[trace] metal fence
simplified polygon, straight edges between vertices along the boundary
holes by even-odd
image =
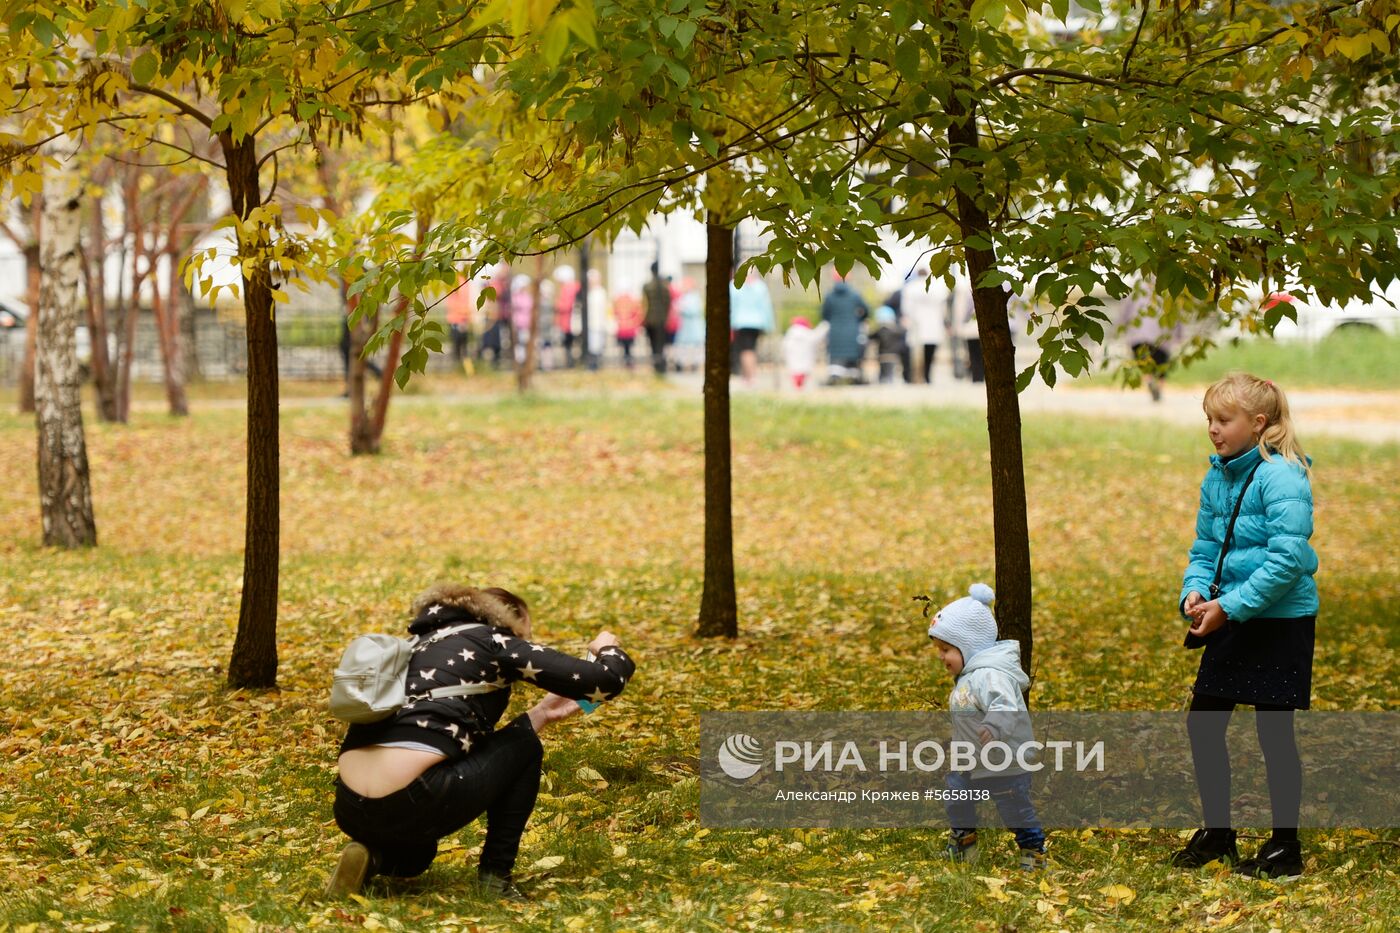
[[[279,374],[289,380],[343,380],[347,361],[341,348],[341,317],[328,315],[288,316],[277,321]],[[220,319],[214,312],[202,309],[186,317],[185,340],[187,368],[192,378],[214,381],[241,379],[246,372],[246,334],[242,322]],[[132,379],[138,381],[160,381],[164,374],[154,317],[147,311],[138,318],[132,350]],[[25,335],[23,327],[0,330],[0,385],[13,385],[18,381],[23,359]],[[85,326],[79,330],[77,344],[80,361],[86,364],[90,359],[90,340]],[[429,361],[429,370],[447,371],[457,364],[446,354],[434,354]],[[114,340],[109,337],[109,356],[115,352]],[[371,359],[382,363],[383,352]]]
[[[284,315],[277,321],[279,375],[283,380],[342,381],[348,364],[342,346],[342,318],[333,314]],[[223,381],[241,380],[246,372],[246,337],[243,323],[220,318],[215,312],[202,308],[185,318],[186,367],[192,380]],[[153,316],[147,311],[138,318],[132,352],[132,380],[140,382],[161,382],[164,370]],[[0,329],[0,386],[16,385],[22,368],[25,333],[21,328]],[[553,314],[543,314],[539,364],[541,369],[555,369],[565,366],[565,354],[552,330]],[[429,355],[427,372],[453,372],[461,365],[452,355],[450,339],[444,339],[444,352]],[[610,335],[599,363],[608,368],[623,366],[622,352]],[[90,344],[86,327],[81,327],[77,340],[80,363],[90,362]],[[465,351],[481,365],[491,365],[478,357],[481,333],[474,333]],[[511,357],[508,340],[498,365],[509,368]],[[651,260],[640,250],[635,259],[644,270]],[[382,365],[385,354],[381,351],[369,358],[377,366]],[[109,356],[115,353],[113,341],[109,339]],[[637,365],[646,365],[640,354],[636,356]]]

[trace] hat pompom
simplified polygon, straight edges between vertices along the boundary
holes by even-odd
[[[989,586],[983,583],[975,583],[969,587],[969,595],[974,599],[986,606],[990,606],[995,598],[993,589]]]

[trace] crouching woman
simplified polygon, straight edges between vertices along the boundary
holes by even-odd
[[[636,668],[613,634],[601,631],[588,646],[591,659],[576,658],[531,641],[531,618],[526,601],[506,590],[443,584],[428,589],[413,601],[410,631],[417,639],[407,674],[405,706],[385,720],[350,726],[341,747],[334,810],[336,823],[350,838],[326,887],[330,898],[357,893],[369,876],[414,877],[424,872],[435,858],[438,841],[485,814],[486,830],[477,877],[485,890],[509,898],[524,898],[512,877],[521,839],[538,794],[543,751],[538,734],[545,726],[580,711],[579,700],[596,703],[618,696]],[[495,726],[509,705],[513,683],[524,681],[547,692],[536,705],[498,730]],[[434,698],[431,690],[465,684],[483,685],[476,694]]]

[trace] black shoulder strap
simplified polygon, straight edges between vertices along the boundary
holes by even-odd
[[[1250,471],[1246,478],[1234,505],[1233,509],[1222,544],[1213,581],[1211,585],[1211,598],[1217,598],[1220,590],[1220,584],[1223,573],[1223,562],[1232,543],[1234,529],[1239,514],[1244,496],[1255,474],[1262,464],[1262,458]]]

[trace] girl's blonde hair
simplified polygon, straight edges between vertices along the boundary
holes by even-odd
[[[1296,464],[1311,476],[1308,460],[1297,438],[1290,415],[1288,403],[1284,392],[1272,381],[1241,372],[1231,372],[1207,388],[1203,401],[1203,408],[1208,417],[1221,417],[1231,412],[1242,412],[1252,419],[1257,415],[1265,416],[1265,426],[1257,440],[1262,456],[1267,460],[1273,452]]]

